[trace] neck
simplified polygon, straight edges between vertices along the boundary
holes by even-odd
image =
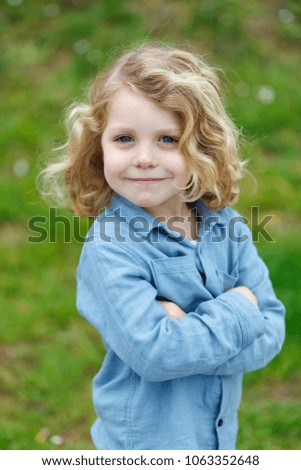
[[[172,204],[169,206],[164,205],[160,205],[155,207],[147,208],[143,208],[154,217],[157,218],[161,218],[166,221],[170,219],[177,218],[184,218],[189,216],[190,212],[190,211],[186,203],[182,201],[177,201],[176,203]]]
[[[177,207],[172,207],[170,211],[167,211],[165,206],[161,212],[159,206],[155,208],[145,208],[146,211],[150,213],[154,217],[160,219],[168,228],[190,240],[197,239],[198,231],[199,227],[196,216],[195,210],[190,210],[186,203],[183,203]]]

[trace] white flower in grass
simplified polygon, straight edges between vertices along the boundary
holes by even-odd
[[[47,4],[43,9],[43,13],[45,16],[50,18],[58,16],[60,14],[60,10],[59,6],[55,3],[51,3],[53,4]]]
[[[87,53],[90,50],[91,46],[90,41],[89,41],[85,39],[81,39],[81,40],[76,41],[73,46],[73,50],[74,49],[76,53],[83,55]]]
[[[25,159],[18,159],[14,164],[13,168],[13,172],[16,177],[20,178],[25,177],[29,170],[29,164],[27,160]]]
[[[57,445],[61,445],[63,442],[63,438],[59,435],[54,435],[49,438],[51,439],[49,439],[52,444]]]
[[[278,12],[278,16],[280,21],[283,23],[291,23],[293,22],[295,18],[294,14],[290,11],[286,9],[280,9]]]
[[[18,6],[22,4],[23,0],[7,0],[8,5],[13,6]]]
[[[269,86],[263,85],[258,88],[256,93],[256,97],[260,102],[264,104],[268,104],[272,103],[275,99],[276,94],[274,89],[273,88]]]

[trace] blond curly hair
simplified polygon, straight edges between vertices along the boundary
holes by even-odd
[[[87,103],[75,103],[68,111],[66,122],[68,133],[68,141],[60,148],[61,154],[59,161],[52,162],[41,172],[43,197],[52,197],[58,205],[70,205],[75,215],[96,217],[102,209],[109,205],[113,192],[105,180],[103,166],[103,153],[101,145],[101,137],[106,125],[111,99],[121,87],[127,86],[154,102],[159,106],[176,114],[181,124],[182,134],[179,143],[179,147],[192,174],[191,179],[184,192],[184,200],[189,203],[201,198],[213,210],[217,210],[236,201],[239,194],[239,182],[243,165],[238,154],[238,143],[239,132],[225,110],[221,98],[219,81],[216,72],[197,55],[174,47],[146,44],[123,54],[106,70],[98,75],[91,86]]]

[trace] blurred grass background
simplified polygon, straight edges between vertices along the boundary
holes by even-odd
[[[0,143],[1,147],[0,206],[1,307],[0,327],[1,343],[0,396],[1,406],[0,449],[93,449],[88,430],[95,417],[91,397],[91,379],[100,366],[104,352],[98,335],[77,313],[75,307],[75,272],[82,245],[79,241],[67,239],[63,223],[57,223],[51,228],[57,242],[29,243],[26,238],[34,233],[28,228],[29,218],[38,215],[42,217],[40,226],[48,230],[49,210],[35,189],[35,180],[41,164],[39,160],[64,139],[63,110],[76,99],[83,99],[89,83],[110,58],[123,48],[144,40],[159,40],[204,54],[208,62],[223,68],[226,106],[238,126],[242,127],[247,143],[243,148],[243,156],[249,160],[249,169],[256,177],[258,188],[255,192],[252,178],[246,177],[242,183],[242,197],[236,207],[249,219],[252,206],[259,206],[260,220],[266,215],[274,215],[266,227],[274,241],[269,243],[259,234],[256,246],[269,267],[276,292],[287,308],[287,337],[282,353],[264,369],[245,376],[243,401],[240,411],[239,449],[300,449],[301,441],[301,349],[300,280],[301,258],[300,238],[301,216],[300,191],[301,177],[300,140],[301,119],[300,54],[301,32],[301,5],[298,1],[180,0],[56,0],[5,0],[0,5],[1,51],[0,69],[1,85]],[[57,213],[69,217],[71,234],[75,223],[68,212],[62,210]],[[80,236],[85,237],[88,221],[81,221]]]

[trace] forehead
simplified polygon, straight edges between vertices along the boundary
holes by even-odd
[[[108,107],[107,126],[121,126],[133,124],[140,125],[150,125],[153,127],[165,125],[176,129],[180,129],[180,125],[179,120],[175,112],[166,109],[159,106],[152,100],[126,87],[123,87],[116,92],[113,96]]]

